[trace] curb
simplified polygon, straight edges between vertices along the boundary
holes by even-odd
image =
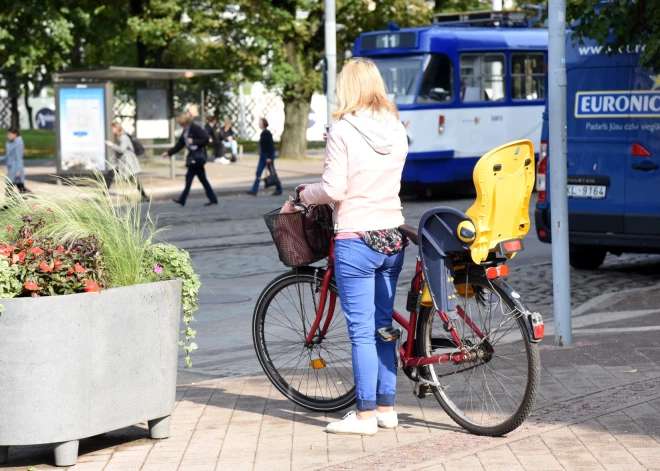
[[[625,290],[602,294],[593,298],[572,310],[572,317],[581,315],[614,297],[622,294],[631,293],[647,292],[649,291],[660,290],[660,284],[650,286]]]
[[[227,197],[236,196],[245,193],[250,189],[252,182],[247,182],[243,183],[238,183],[227,185],[219,185],[213,186],[213,190],[218,197]],[[312,181],[318,181],[321,177],[317,174],[310,174],[292,179],[282,179],[283,197],[285,192],[293,192],[298,185]],[[181,188],[176,190],[166,189],[152,193],[151,198],[152,202],[162,202],[179,196],[184,188],[184,183],[182,180]],[[188,198],[205,198],[205,193],[203,189],[196,188],[190,191]],[[269,192],[274,190],[269,189],[265,191],[264,195],[269,195]],[[149,192],[148,187],[145,191]]]

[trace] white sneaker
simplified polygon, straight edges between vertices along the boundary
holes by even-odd
[[[378,427],[376,417],[370,419],[362,420],[358,420],[356,411],[352,411],[347,414],[344,417],[341,421],[328,424],[325,430],[329,433],[338,434],[374,435],[378,432]]]
[[[219,157],[221,158],[216,158],[214,161],[215,163],[219,163],[225,165],[229,164],[230,162],[230,160],[229,160],[224,157]]]
[[[396,411],[392,411],[384,413],[379,412],[375,410],[375,419],[376,417],[378,427],[389,429],[395,429],[398,425],[398,417]]]

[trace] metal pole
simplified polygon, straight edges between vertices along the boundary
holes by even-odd
[[[201,89],[201,101],[200,112],[201,126],[203,127],[206,121],[205,112],[205,91],[203,87]]]
[[[336,4],[335,0],[325,0],[325,30],[325,52],[327,68],[327,124],[333,123],[331,115],[334,107],[334,96],[337,71],[336,52]]]
[[[243,76],[239,75],[239,84],[238,88],[239,100],[239,136],[242,141],[246,139],[245,133],[246,135],[245,108],[244,97],[242,81],[242,77]]]
[[[548,74],[549,90],[549,163],[551,206],[551,224],[554,312],[555,344],[560,346],[572,344],[572,329],[570,291],[569,245],[567,182],[566,99],[566,30],[565,17],[566,7],[565,0],[549,0],[548,28],[549,34],[549,70]]]

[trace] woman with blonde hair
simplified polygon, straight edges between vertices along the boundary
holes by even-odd
[[[396,284],[403,265],[405,241],[398,229],[404,222],[399,196],[401,176],[408,150],[407,137],[395,106],[388,97],[382,77],[373,62],[364,58],[356,58],[347,63],[337,78],[335,121],[328,133],[322,182],[306,186],[300,193],[302,201],[307,204],[335,203],[335,270],[341,305],[346,318],[352,349],[352,362],[357,398],[357,410],[346,415],[342,421],[329,424],[326,429],[330,433],[373,435],[381,428],[395,428],[398,424],[397,414],[393,409],[396,391],[396,361],[395,342],[384,342],[377,337],[377,330],[391,325]]]

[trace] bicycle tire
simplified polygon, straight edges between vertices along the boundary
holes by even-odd
[[[532,342],[525,324],[524,316],[518,315],[515,320],[525,352],[527,373],[524,392],[516,409],[505,421],[492,425],[485,425],[469,418],[465,410],[461,410],[455,403],[456,398],[450,399],[446,392],[449,388],[443,379],[455,375],[461,371],[439,376],[436,370],[442,370],[443,366],[437,365],[423,368],[422,374],[426,379],[439,381],[441,387],[431,386],[431,390],[445,412],[459,425],[475,435],[488,436],[502,436],[518,428],[531,413],[539,387],[541,366],[537,342]],[[489,291],[498,295],[502,302],[514,313],[527,310],[519,299],[515,301],[506,293],[512,292],[502,279],[490,280],[483,276],[473,275],[457,274],[455,278],[455,286],[466,286],[463,297],[459,294],[459,305],[470,299],[468,286],[472,285],[473,291],[480,292]],[[418,356],[431,356],[434,340],[437,349],[440,341],[433,338],[433,323],[437,318],[436,325],[443,324],[434,308],[426,307],[420,313],[420,320],[417,331],[418,345]],[[465,374],[474,375],[474,371],[492,360],[480,364],[477,360],[475,368],[461,370]],[[512,399],[515,399],[501,382],[510,379],[507,375],[500,375],[502,379],[497,381]],[[497,330],[493,336],[482,326],[477,325],[487,338],[497,337]],[[473,388],[470,383],[470,400],[464,409],[473,408],[472,395]],[[500,349],[498,345],[493,344],[492,349],[496,352]],[[492,306],[492,297],[489,297],[489,302]],[[495,399],[489,388],[488,393]],[[497,415],[497,407],[492,408]],[[504,338],[506,334],[501,334],[500,339]],[[480,413],[483,417],[483,405]],[[507,349],[506,343],[501,347]],[[461,322],[460,318],[454,322]],[[509,344],[509,349],[513,350]]]
[[[309,410],[317,412],[336,412],[352,406],[356,401],[356,395],[350,356],[350,343],[346,326],[336,319],[343,318],[338,297],[332,323],[328,330],[328,335],[333,331],[333,343],[341,343],[345,346],[332,348],[329,337],[311,348],[304,345],[305,329],[305,320],[309,326],[314,319],[316,311],[311,314],[302,305],[297,317],[286,315],[281,304],[277,299],[288,288],[295,287],[294,293],[307,292],[311,290],[317,298],[319,293],[324,271],[308,267],[302,267],[278,276],[268,284],[259,297],[253,314],[253,343],[261,366],[269,380],[283,395],[296,404]],[[282,363],[286,358],[279,362],[279,366],[274,362],[285,354],[295,356],[295,352],[299,352],[298,364],[304,359],[310,360],[309,367],[305,370],[301,365],[301,374],[307,374],[307,380],[303,386],[304,376],[300,376],[300,381],[296,381],[296,373],[286,372]],[[266,330],[269,318],[274,322],[270,322],[280,329],[287,328],[294,333],[298,317],[301,321],[301,328],[295,333],[300,339],[295,339],[284,346],[278,344],[285,340],[283,333],[279,331],[269,336]],[[338,394],[332,397],[328,396],[310,395],[309,381],[312,373],[316,375],[312,385],[318,386],[315,392],[326,390],[332,393],[332,386]],[[313,353],[325,361],[325,365],[319,370],[310,367]],[[330,293],[339,294],[333,279],[329,287]],[[276,310],[284,316],[282,322],[275,322]],[[337,364],[340,369],[330,372],[329,363]],[[293,306],[294,296],[285,296]],[[290,349],[281,354],[278,349]],[[268,311],[274,302],[277,306]],[[319,376],[318,371],[323,371],[320,379]],[[274,354],[277,350],[278,358]],[[289,324],[291,328],[283,324]]]

